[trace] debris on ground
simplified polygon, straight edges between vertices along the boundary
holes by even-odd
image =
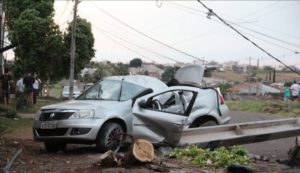
[[[255,171],[251,168],[244,165],[237,164],[233,164],[227,167],[227,172],[230,173],[254,173]]]
[[[11,171],[9,171],[14,162],[21,153],[22,151],[22,149],[19,149],[13,156],[9,162],[7,163],[5,167],[1,168],[1,169],[4,173],[8,173]]]

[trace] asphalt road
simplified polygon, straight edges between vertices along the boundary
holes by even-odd
[[[271,159],[288,159],[287,150],[295,145],[295,137],[291,137],[289,138],[285,138],[281,139],[262,142],[250,144],[242,145],[244,146],[248,149],[251,154],[254,154],[268,157]],[[256,113],[246,112],[232,112],[229,114],[233,117],[230,123],[237,123],[255,121],[274,119],[285,118],[287,117],[285,117],[277,115],[272,115]]]

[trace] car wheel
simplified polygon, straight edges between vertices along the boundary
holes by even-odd
[[[200,121],[202,120],[198,121],[197,121],[190,126],[189,128],[205,127],[209,126],[212,126],[219,125],[215,122],[217,121],[207,119],[205,120]]]
[[[123,139],[123,135],[124,131],[122,127],[119,124],[115,123],[106,123],[100,131],[97,138],[96,145],[98,151],[100,152],[104,152],[110,150],[116,152],[120,149]]]
[[[207,120],[209,121],[200,122],[198,125],[198,127],[202,127],[211,126],[215,126],[218,124],[213,120]]]
[[[44,142],[44,145],[47,152],[51,152],[51,153],[60,151],[65,149],[66,145],[66,143],[60,143],[48,142]]]

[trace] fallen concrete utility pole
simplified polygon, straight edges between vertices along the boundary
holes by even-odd
[[[242,123],[215,126],[196,128],[187,129],[183,131],[180,141],[180,145],[185,144],[196,144],[202,147],[213,148],[220,146],[228,146],[240,144],[252,143],[270,140],[289,137],[296,136],[300,135],[300,119],[294,118],[287,119],[282,119],[261,121]]]

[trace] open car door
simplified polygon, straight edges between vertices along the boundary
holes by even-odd
[[[135,138],[143,138],[149,140],[153,143],[167,143],[175,146],[179,141],[181,137],[182,131],[184,127],[187,123],[188,116],[193,105],[197,94],[192,91],[184,91],[179,89],[162,92],[158,94],[156,93],[141,97],[142,98],[137,99],[133,106],[133,128],[132,133]],[[183,98],[187,96],[190,98]]]

